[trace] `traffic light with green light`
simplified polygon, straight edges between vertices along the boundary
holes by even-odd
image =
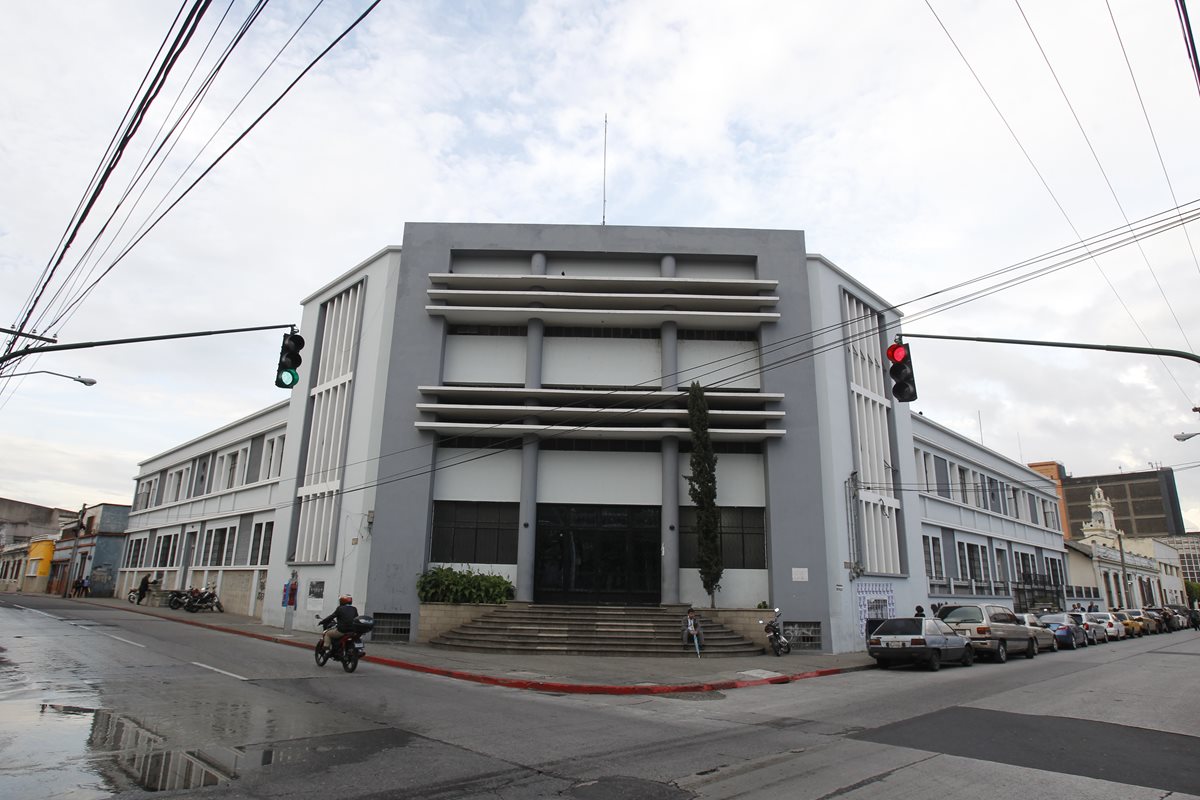
[[[889,370],[889,374],[893,381],[892,392],[893,397],[899,402],[910,402],[918,398],[911,358],[911,349],[907,344],[896,342],[888,347],[886,354],[892,364]]]
[[[280,388],[291,389],[300,381],[297,368],[303,362],[300,353],[306,341],[298,333],[292,332],[283,335],[277,370],[275,385]]]

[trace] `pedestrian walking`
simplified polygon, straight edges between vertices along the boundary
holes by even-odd
[[[137,605],[141,605],[143,600],[149,591],[150,580],[150,576],[147,574],[141,581],[138,588]]]
[[[925,611],[922,605],[917,605],[915,609],[915,617],[921,618],[925,618]]]
[[[73,599],[79,596],[82,586],[82,578],[77,578],[74,582],[72,586],[71,595],[70,595]]]
[[[1099,610],[1097,605],[1094,600],[1089,604],[1087,610],[1089,613],[1098,612]]]
[[[82,579],[81,586],[81,596],[86,598],[86,597],[90,596],[90,577],[86,576]]]

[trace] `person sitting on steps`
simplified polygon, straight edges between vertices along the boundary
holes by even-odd
[[[683,620],[682,633],[683,644],[686,646],[692,645],[693,639],[698,642],[702,649],[704,645],[704,636],[700,620],[697,616],[693,608],[688,608],[686,618]]]

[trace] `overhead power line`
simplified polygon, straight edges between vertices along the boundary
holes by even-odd
[[[955,39],[932,5],[931,0],[925,0],[926,5],[979,87],[1001,120],[1010,135],[1079,242],[1086,241],[1061,203],[995,100]],[[1094,256],[1091,261],[1134,326],[1147,344],[1153,346],[1152,342],[1113,283]],[[1165,361],[1160,358],[1160,362],[1171,379],[1188,402],[1192,402],[1189,395]]]

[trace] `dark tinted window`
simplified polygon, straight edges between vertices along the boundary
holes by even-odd
[[[983,622],[983,617],[981,609],[977,607],[967,606],[943,607],[938,613],[938,617],[951,624],[958,623],[979,623]]]
[[[921,621],[917,619],[905,618],[887,620],[880,625],[875,632],[875,635],[904,635],[909,636],[921,634]]]

